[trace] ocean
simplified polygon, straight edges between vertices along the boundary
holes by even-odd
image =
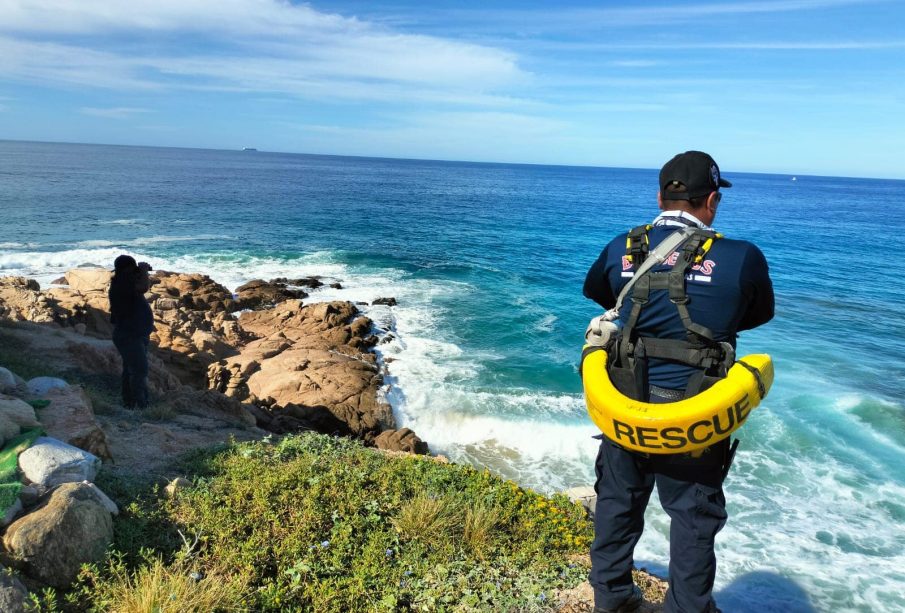
[[[585,325],[600,310],[580,293],[585,272],[612,236],[656,216],[657,170],[438,162],[251,152],[33,143],[0,141],[0,275],[27,275],[46,285],[70,268],[89,263],[110,266],[117,255],[128,252],[160,269],[206,273],[233,290],[248,279],[318,275],[341,281],[344,289],[320,288],[307,301],[397,299],[398,306],[361,307],[393,341],[378,347],[389,371],[387,396],[401,425],[414,429],[436,453],[484,467],[544,493],[592,483],[596,430],[585,413],[577,367]],[[777,296],[776,319],[762,328],[741,334],[738,354],[770,352],[777,368],[773,391],[738,433],[743,441],[725,488],[731,520],[718,538],[717,600],[724,611],[905,611],[905,292],[898,257],[905,254],[904,181],[741,173],[723,170],[735,186],[725,192],[715,226],[726,235],[756,242],[768,258]],[[639,565],[664,574],[668,558],[668,520],[653,498],[635,560]]]

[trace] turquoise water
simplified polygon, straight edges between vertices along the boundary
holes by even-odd
[[[655,216],[656,171],[432,162],[235,152],[0,142],[0,274],[27,274],[48,283],[66,269],[84,263],[108,264],[123,251],[148,260],[157,268],[206,272],[232,289],[248,279],[315,274],[342,279],[344,290],[320,289],[309,300],[398,298],[398,307],[369,307],[366,314],[397,340],[379,347],[389,362],[389,397],[398,419],[451,459],[484,465],[527,486],[552,491],[593,481],[594,428],[585,416],[576,367],[584,326],[598,310],[580,294],[584,273],[612,235]],[[726,487],[731,520],[719,539],[718,599],[724,611],[905,611],[905,322],[905,285],[896,271],[905,247],[904,182],[726,172],[735,186],[726,192],[715,224],[724,234],[756,241],[769,259],[777,294],[777,318],[765,327],[741,335],[739,352],[769,352],[777,363],[774,390],[741,432],[742,446]],[[666,517],[654,504],[636,558],[651,569],[665,568],[668,550]]]

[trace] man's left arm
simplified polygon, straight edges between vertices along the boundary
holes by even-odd
[[[769,274],[769,269],[766,259],[761,251],[756,246],[751,245],[746,254],[741,277],[741,292],[747,299],[747,307],[738,326],[738,331],[751,329],[767,323],[773,318],[775,305],[773,286]]]

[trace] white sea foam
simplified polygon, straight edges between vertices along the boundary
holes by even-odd
[[[122,226],[143,225],[147,223],[145,220],[139,219],[117,219],[113,220],[105,220],[98,223],[105,225],[117,225]]]
[[[223,241],[234,240],[234,237],[222,235],[206,234],[186,236],[170,236],[162,235],[158,236],[142,237],[120,241],[99,239],[82,241],[75,243],[75,247],[84,248],[128,247],[138,247],[172,243],[203,241]]]
[[[555,324],[559,318],[555,315],[551,313],[540,318],[534,326],[535,330],[546,333],[553,332]]]

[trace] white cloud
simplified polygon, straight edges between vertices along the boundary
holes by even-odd
[[[229,90],[257,90],[302,96],[368,99],[403,99],[410,97],[440,100],[448,95],[470,104],[493,104],[493,91],[529,78],[518,66],[516,55],[505,50],[438,37],[397,32],[378,25],[279,0],[166,0],[126,2],[107,0],[0,0],[0,47],[0,75],[19,79],[118,88],[194,87]],[[147,49],[161,48],[160,41],[167,41],[167,53],[149,53]]]
[[[106,108],[84,107],[78,110],[81,114],[105,118],[118,119],[127,119],[137,115],[152,112],[151,109],[130,107],[116,107]]]
[[[622,68],[647,68],[661,65],[661,62],[650,60],[615,60],[608,63],[612,66]]]

